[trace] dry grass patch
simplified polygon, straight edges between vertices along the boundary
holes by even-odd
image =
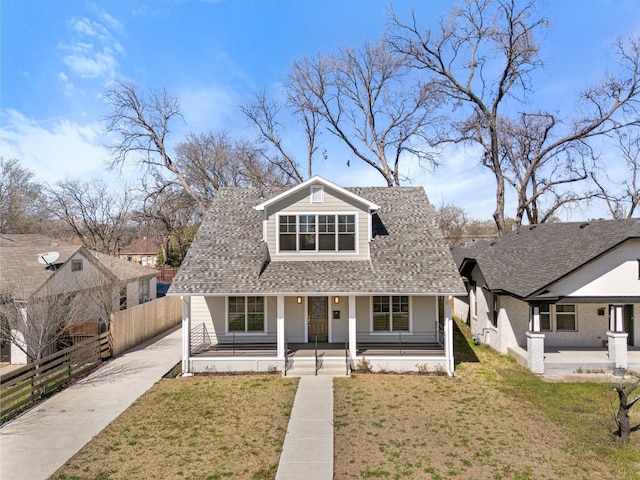
[[[297,379],[284,379],[275,375],[257,376],[212,376],[162,380],[138,400],[60,469],[52,478],[60,480],[175,479],[193,479],[214,480],[227,478],[260,480],[274,479],[297,386]]]
[[[636,479],[640,473],[640,439],[637,435],[628,447],[615,444],[612,435],[611,415],[615,394],[608,384],[596,383],[568,384],[548,384],[508,359],[487,348],[470,346],[461,335],[456,339],[457,354],[463,359],[454,378],[412,375],[360,375],[353,378],[335,380],[335,479],[354,478],[411,479]]]

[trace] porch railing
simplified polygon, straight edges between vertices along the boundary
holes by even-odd
[[[277,333],[255,333],[234,332],[218,334],[214,332],[209,332],[204,324],[200,324],[191,330],[191,349],[192,353],[200,353],[210,351],[232,356],[246,355],[252,353],[263,354],[267,353],[276,355],[277,349]]]
[[[412,331],[380,332],[360,331],[356,332],[356,341],[359,354],[364,350],[379,349],[390,353],[392,352],[401,355],[417,350],[438,350],[444,347],[444,335],[443,330],[436,327],[435,331]]]
[[[346,376],[349,376],[350,372],[349,353],[349,345],[348,341],[345,341],[345,360],[346,372]]]
[[[439,345],[443,348],[444,348],[445,336],[444,328],[444,324],[443,324],[438,321],[435,322],[436,334],[436,340]]]
[[[207,349],[211,344],[211,339],[207,331],[206,327],[207,326],[203,323],[192,328],[190,335],[191,339],[191,349],[192,353],[196,353]]]
[[[283,374],[286,378],[289,365],[289,356],[288,345],[288,341],[285,337],[284,350],[285,355],[284,362],[284,369]]]

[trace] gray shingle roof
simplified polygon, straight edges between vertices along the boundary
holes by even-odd
[[[144,267],[109,256],[90,251],[80,246],[38,234],[0,234],[0,294],[9,295],[14,294],[19,291],[21,296],[28,297],[38,290],[56,272],[38,262],[38,254],[55,251],[60,254],[55,264],[63,264],[79,251],[86,257],[92,256],[98,259],[100,263],[121,280],[132,280],[136,278],[151,277],[158,275],[158,271]]]
[[[168,294],[258,294],[279,293],[283,294],[382,293],[461,293],[465,291],[454,262],[436,222],[435,213],[421,187],[370,187],[346,189],[380,206],[375,231],[379,232],[370,245],[371,261],[271,261],[264,268],[265,246],[262,241],[262,214],[252,208],[281,192],[285,189],[266,189],[222,188],[217,194],[170,289]]]
[[[475,261],[479,267],[489,289],[505,291],[522,298],[532,295],[630,238],[640,238],[640,220],[636,219],[541,224],[533,226],[524,226],[518,231],[508,233],[493,241],[477,242],[468,247],[458,247],[453,252],[457,264],[461,268],[465,259]]]

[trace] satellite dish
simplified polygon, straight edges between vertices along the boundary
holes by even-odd
[[[59,252],[52,251],[54,252],[48,252],[37,254],[38,258],[38,262],[43,265],[52,266],[54,263],[59,257]]]

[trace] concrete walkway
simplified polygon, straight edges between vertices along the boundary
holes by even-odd
[[[301,377],[295,398],[280,460],[275,480],[331,480],[333,476],[333,376],[305,376]]]
[[[114,359],[91,375],[69,388],[57,394],[0,428],[0,479],[5,480],[46,480],[62,465],[181,360],[181,329],[177,328],[169,333],[161,335]]]

